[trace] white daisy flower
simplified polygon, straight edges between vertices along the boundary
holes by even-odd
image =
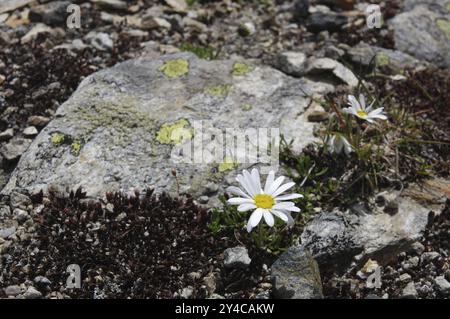
[[[327,145],[328,149],[331,154],[336,153],[334,154],[339,154],[343,151],[348,157],[353,150],[353,148],[351,144],[350,144],[346,138],[339,134],[336,134],[331,136],[328,136],[327,141]]]
[[[261,186],[259,173],[257,169],[252,169],[251,174],[246,170],[243,171],[243,175],[239,174],[236,179],[240,184],[244,190],[234,186],[229,187],[227,191],[240,197],[229,198],[228,203],[234,205],[238,205],[238,211],[242,212],[254,210],[249,219],[247,225],[247,231],[250,232],[253,228],[257,226],[263,217],[267,225],[271,227],[274,225],[274,215],[291,226],[294,222],[290,212],[299,212],[300,210],[294,203],[288,200],[304,197],[297,193],[281,195],[296,184],[291,182],[281,185],[286,177],[281,176],[276,179],[273,171],[270,171],[267,177],[264,189]]]
[[[383,107],[372,110],[372,106],[375,101],[372,102],[371,105],[366,108],[365,98],[361,93],[358,101],[354,95],[349,95],[348,98],[350,107],[342,109],[346,113],[355,115],[357,117],[367,121],[373,123],[375,119],[379,119],[386,120],[387,117],[383,110]]]

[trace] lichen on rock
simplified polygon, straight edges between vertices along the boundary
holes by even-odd
[[[50,140],[53,145],[58,146],[59,146],[65,142],[66,138],[66,136],[64,134],[56,132],[57,133],[53,133],[50,137]]]
[[[220,163],[218,167],[219,172],[223,172],[231,170],[237,167],[238,167],[239,163],[233,159],[229,157],[225,157],[223,162]]]
[[[120,142],[124,145],[130,142],[131,138],[135,132],[139,129],[145,132],[142,138],[147,140],[151,140],[155,130],[155,120],[151,118],[148,114],[139,110],[134,99],[130,96],[121,94],[116,96],[114,101],[101,99],[94,94],[89,94],[92,103],[90,107],[78,106],[67,116],[70,120],[79,123],[83,126],[83,136],[94,134],[97,129],[106,130],[114,133],[114,143]]]
[[[79,155],[80,152],[82,147],[82,142],[79,140],[74,140],[71,144],[71,150],[72,154],[77,155]]]
[[[254,67],[245,63],[241,62],[235,62],[233,66],[232,74],[238,76],[244,75],[252,71],[253,71]]]
[[[444,19],[440,19],[436,21],[437,25],[445,34],[448,39],[450,39],[450,21]]]
[[[241,109],[244,111],[249,111],[254,107],[250,104],[243,104],[242,106],[241,104]]]
[[[385,54],[381,52],[378,52],[376,56],[376,62],[379,67],[385,66],[390,64],[390,57]]]
[[[156,139],[159,143],[164,144],[179,144],[193,137],[193,129],[188,127],[190,124],[188,120],[184,119],[181,119],[173,123],[166,123],[162,125],[160,129],[157,133]]]
[[[224,97],[228,95],[232,88],[232,85],[228,84],[222,84],[224,85],[219,85],[211,87],[210,87],[205,91],[210,95],[211,95],[215,97]]]
[[[176,78],[184,75],[188,73],[189,69],[189,62],[186,60],[181,58],[179,59],[170,60],[163,64],[164,65],[159,68],[159,71],[163,72],[165,75],[171,78]]]

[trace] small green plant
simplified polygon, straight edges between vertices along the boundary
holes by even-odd
[[[226,200],[223,195],[218,197],[223,204],[223,208],[216,208],[212,209],[211,214],[211,221],[209,227],[213,233],[217,234],[222,231],[227,230],[242,229],[245,225],[245,219],[246,215],[245,212],[241,212],[237,211],[236,207],[232,206],[226,205]]]
[[[190,43],[183,43],[180,48],[182,51],[191,52],[195,54],[197,56],[202,59],[209,60],[211,60],[215,58],[215,53],[214,49],[210,46],[204,46],[194,45]]]

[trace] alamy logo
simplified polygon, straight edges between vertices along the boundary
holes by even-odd
[[[81,10],[79,5],[74,4],[70,4],[67,8],[66,12],[71,14],[67,17],[66,24],[69,29],[80,28],[81,28]]]
[[[365,11],[367,28],[371,29],[376,28],[381,28],[382,24],[382,15],[381,10],[379,5],[372,4],[374,5],[368,5]]]
[[[280,133],[279,128],[228,128],[222,129],[214,127],[211,121],[193,121],[191,128],[182,127],[177,128],[170,132],[170,140],[177,141],[171,152],[171,159],[173,163],[194,164],[217,164],[220,169],[224,167],[233,167],[240,164],[260,164],[267,165],[260,168],[262,173],[266,174],[271,170],[278,171],[279,161]]]
[[[66,288],[71,289],[75,288],[80,289],[81,287],[81,270],[79,265],[75,264],[72,264],[67,267],[66,272],[70,273],[66,281]]]
[[[377,288],[381,288],[382,285],[381,280],[381,268],[379,265],[375,270],[367,279],[366,283],[366,287],[370,289]]]

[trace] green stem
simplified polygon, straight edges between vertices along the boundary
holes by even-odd
[[[261,222],[258,226],[258,247],[262,249],[263,247],[263,227]]]

